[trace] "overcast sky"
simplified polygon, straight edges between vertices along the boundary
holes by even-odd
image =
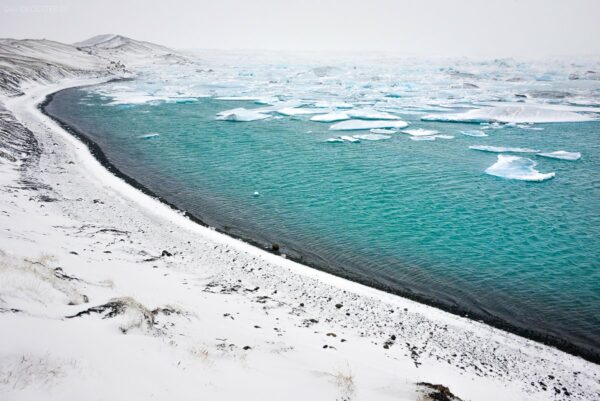
[[[189,0],[145,0],[141,1],[105,0],[0,0],[0,37],[27,38],[45,38],[71,43],[102,33],[117,33],[178,48],[313,50],[387,51],[415,55],[462,56],[489,56],[600,55],[600,0],[312,0]]]

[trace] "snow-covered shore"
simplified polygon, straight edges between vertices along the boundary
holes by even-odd
[[[0,368],[0,398],[4,400],[138,399],[281,400],[417,400],[434,390],[453,400],[443,389],[419,383],[441,384],[462,400],[497,400],[600,399],[600,366],[534,342],[446,312],[357,284],[301,265],[196,224],[155,199],[150,198],[104,169],[86,147],[36,108],[47,95],[62,88],[98,82],[104,78],[64,79],[54,83],[33,84],[23,89],[24,95],[0,98],[4,105],[0,125],[11,134],[11,154],[0,157]]]

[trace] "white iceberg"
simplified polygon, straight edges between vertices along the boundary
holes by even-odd
[[[330,112],[332,113],[322,114],[316,115],[310,118],[311,121],[324,122],[334,122],[348,120],[350,119],[350,117],[347,113],[343,112]]]
[[[439,131],[433,130],[428,130],[420,128],[416,128],[418,129],[412,129],[402,130],[401,133],[407,134],[413,137],[420,137],[431,136],[435,135],[439,133]]]
[[[570,152],[562,150],[557,151],[540,153],[536,154],[539,156],[550,158],[572,161],[574,161],[578,160],[582,157],[580,152]]]
[[[355,138],[352,136],[340,136],[339,138],[343,140],[344,141],[356,143],[356,142],[360,142],[360,139],[356,138]]]
[[[258,111],[249,109],[241,108],[237,108],[217,113],[216,121],[217,120],[243,122],[262,120],[270,117],[269,115]]]
[[[498,153],[510,152],[513,153],[537,153],[541,151],[539,150],[527,148],[509,147],[488,146],[480,145],[470,145],[469,149],[487,152]]]
[[[369,130],[375,128],[405,128],[409,124],[403,121],[393,120],[353,120],[342,121],[333,125],[328,129],[335,131],[340,130]]]
[[[487,137],[488,135],[482,131],[480,130],[467,130],[463,131],[459,131],[464,135],[474,137]]]
[[[378,134],[369,133],[371,134],[353,135],[354,138],[361,140],[375,141],[380,140],[390,139],[392,137],[388,135]]]
[[[401,118],[386,112],[379,112],[374,110],[362,109],[355,109],[353,110],[349,110],[345,112],[352,118],[367,120],[398,120]]]
[[[487,174],[503,178],[527,181],[539,182],[554,178],[555,174],[554,172],[548,173],[541,173],[534,168],[538,164],[530,159],[517,156],[507,155],[498,155],[498,159],[497,162],[485,170]]]
[[[578,122],[593,121],[597,118],[589,114],[583,114],[567,110],[559,110],[531,105],[504,105],[470,110],[462,113],[440,114],[431,114],[420,118],[424,121],[455,122],[480,123],[490,122],[511,123],[544,123],[567,122]]]

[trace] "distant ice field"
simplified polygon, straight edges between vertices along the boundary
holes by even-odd
[[[149,69],[133,80],[59,92],[48,106],[48,112],[87,135],[101,147],[112,164],[166,200],[217,228],[267,246],[276,242],[283,253],[324,270],[520,331],[570,343],[579,350],[600,352],[600,130],[600,81],[575,79],[573,74],[597,68],[596,64],[529,64],[508,60],[438,64],[392,59],[375,62],[348,60],[330,63],[225,56],[201,69]]]

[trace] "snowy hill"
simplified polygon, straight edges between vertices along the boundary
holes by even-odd
[[[135,40],[124,36],[112,34],[101,34],[93,37],[84,41],[75,43],[72,45],[84,52],[113,60],[118,59],[128,65],[141,63],[146,64],[151,60],[156,62],[169,61],[179,61],[183,62],[188,61],[186,57],[166,47],[149,42]]]
[[[63,78],[85,77],[114,75],[121,76],[128,73],[128,67],[154,63],[183,63],[192,61],[185,56],[163,46],[147,42],[139,41],[118,35],[100,35],[72,45],[48,40],[22,39],[0,39],[0,94],[15,96],[22,94],[21,86],[29,83],[40,82],[51,83]]]
[[[109,73],[119,68],[107,61],[81,51],[73,46],[47,40],[26,40],[0,39],[0,92],[13,96],[22,94],[21,85],[30,82],[53,82],[61,78],[72,77],[102,72]]]

